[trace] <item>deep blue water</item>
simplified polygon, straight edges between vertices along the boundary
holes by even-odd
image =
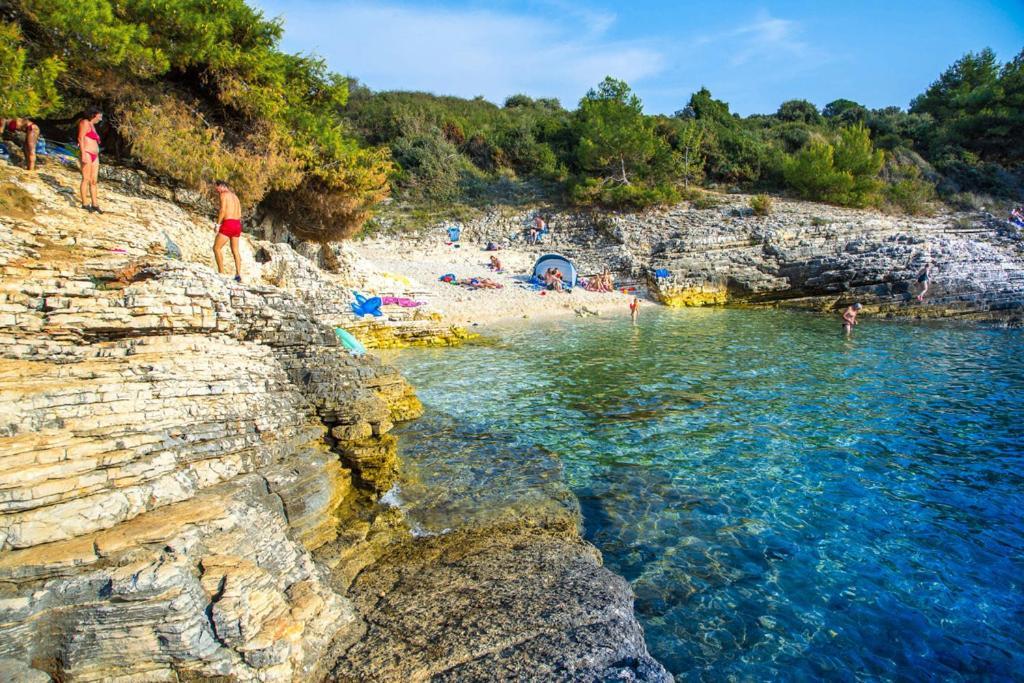
[[[682,680],[861,679],[950,680],[1024,678],[1024,336],[1021,331],[864,321],[851,339],[840,338],[837,320],[802,314],[728,310],[665,311],[645,315],[635,330],[626,319],[576,321],[503,331],[497,345],[403,353],[394,360],[414,384],[426,407],[425,417],[398,430],[410,475],[403,492],[410,515],[423,530],[435,532],[504,510],[534,511],[563,495],[563,481],[581,502],[585,536],[602,551],[607,567],[631,581],[651,652]]]

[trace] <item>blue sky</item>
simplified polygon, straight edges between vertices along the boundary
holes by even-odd
[[[910,2],[900,0],[740,2],[736,1],[638,0],[629,3],[571,0],[439,0],[435,2],[348,0],[251,0],[268,15],[285,18],[285,50],[321,54],[335,71],[356,77],[375,90],[418,90],[469,97],[480,95],[499,104],[510,94],[521,92],[537,97],[558,97],[568,109],[607,74],[626,80],[643,99],[647,113],[671,113],[683,107],[692,92],[703,85],[741,114],[772,113],[786,99],[805,98],[820,106],[843,96],[873,107],[905,106],[963,53],[989,47],[1005,62],[1024,49],[1024,0],[937,0]]]

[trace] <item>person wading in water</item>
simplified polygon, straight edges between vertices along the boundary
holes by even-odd
[[[82,175],[80,194],[83,209],[98,213],[103,213],[98,204],[98,178],[100,143],[100,138],[96,130],[96,124],[102,120],[103,115],[97,108],[88,108],[78,123],[78,129],[77,140],[80,152],[80,167]],[[91,199],[87,203],[87,196]]]
[[[850,335],[852,333],[852,329],[857,323],[857,315],[863,306],[859,303],[854,303],[846,309],[842,317],[844,331],[846,335]]]
[[[239,250],[239,239],[242,232],[241,211],[240,201],[224,180],[216,180],[215,189],[219,195],[220,207],[215,229],[217,233],[213,247],[218,273],[224,273],[221,251],[225,243],[230,240],[230,246],[235,265],[236,274],[234,278],[236,282],[241,282],[241,260]]]
[[[20,132],[24,134],[25,138],[23,150],[25,155],[26,167],[29,171],[35,170],[36,158],[36,144],[39,138],[40,132],[38,125],[26,118],[13,118],[15,119],[0,120],[0,126],[3,130],[3,132],[14,133]]]

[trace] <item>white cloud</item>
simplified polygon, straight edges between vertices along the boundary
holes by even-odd
[[[382,4],[365,0],[330,3],[319,0],[260,0],[260,4],[269,16],[282,15],[285,21],[285,46],[293,51],[315,52],[326,58],[332,69],[356,77],[374,89],[420,90],[469,97],[481,95],[500,104],[506,96],[523,91],[535,97],[554,96],[570,107],[588,90],[609,74],[632,83],[657,74],[664,67],[664,56],[648,44],[611,40],[607,34],[615,20],[614,15],[593,11],[565,0],[547,0],[547,4],[559,11],[544,17],[489,10],[456,10],[438,6],[416,7],[404,4]]]
[[[821,53],[800,38],[801,26],[796,21],[774,17],[766,13],[762,12],[753,20],[730,30],[697,38],[694,44],[699,45],[731,46],[732,50],[729,59],[730,65],[735,67],[742,66],[756,60],[808,60],[822,57]]]

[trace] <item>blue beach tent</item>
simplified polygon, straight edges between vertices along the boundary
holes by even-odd
[[[569,259],[559,254],[547,254],[540,257],[536,262],[533,271],[534,278],[542,281],[544,272],[553,267],[560,271],[562,275],[564,285],[568,287],[574,287],[577,280],[577,271],[575,267]]]

